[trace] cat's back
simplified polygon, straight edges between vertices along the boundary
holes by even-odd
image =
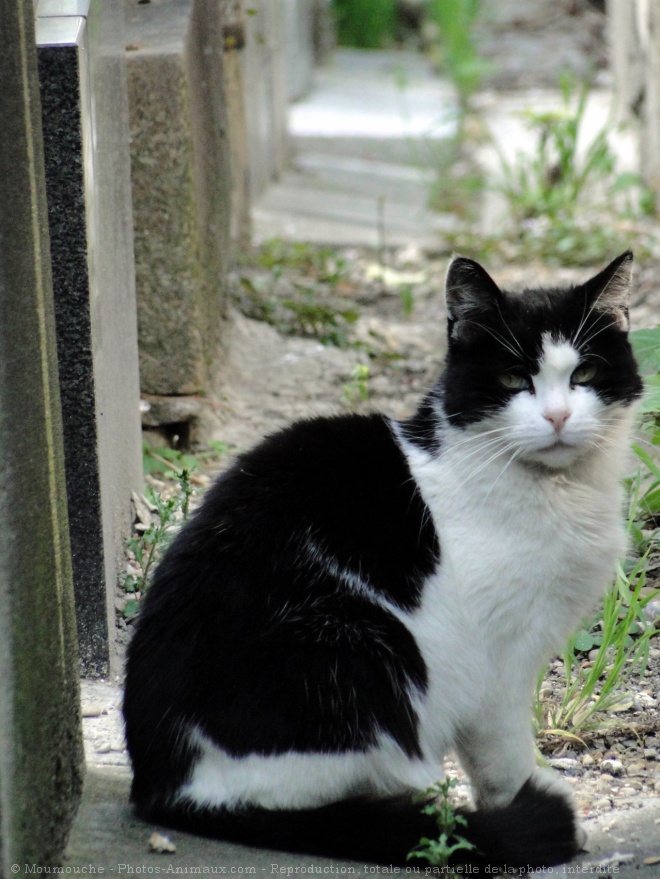
[[[238,584],[241,590],[278,591],[278,577],[290,588],[293,571],[308,589],[324,570],[353,583],[354,588],[372,592],[404,608],[415,604],[424,579],[437,563],[438,545],[433,522],[388,420],[380,414],[341,416],[304,420],[270,436],[237,460],[207,493],[204,502],[175,539],[159,568],[144,613],[172,598],[171,593],[185,590],[187,603],[197,592],[221,596]]]

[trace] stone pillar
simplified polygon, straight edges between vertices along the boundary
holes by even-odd
[[[118,576],[125,564],[124,541],[131,527],[131,492],[141,490],[141,456],[136,315],[130,192],[130,169],[122,7],[97,0],[41,0],[37,8],[37,33],[59,364],[63,410],[66,472],[80,650],[83,673],[96,676],[108,674],[114,664],[114,593]]]
[[[315,58],[314,33],[315,29],[315,10],[313,0],[286,0],[287,88],[287,96],[289,101],[298,100],[308,92],[312,81]]]
[[[245,84],[246,119],[248,139],[250,196],[254,199],[279,177],[285,166],[288,156],[287,121],[288,97],[288,60],[286,56],[287,37],[286,33],[287,9],[284,0],[243,0],[246,28],[246,46],[243,56],[243,80]]]
[[[159,410],[164,410],[163,420],[184,421],[204,409],[220,351],[229,234],[231,181],[223,77],[224,34],[219,4],[213,0],[167,0],[149,4],[126,0],[128,71],[133,193],[141,387],[152,409],[144,423],[159,424]]]
[[[647,183],[656,193],[660,193],[660,0],[608,0],[607,8],[619,118],[636,127],[639,133],[641,171]]]
[[[11,877],[13,864],[43,867],[58,865],[81,790],[83,762],[78,685],[78,665],[68,533],[51,280],[33,14],[30,0],[0,0],[0,29],[3,35],[3,50],[0,54],[0,285],[0,875]]]
[[[233,246],[238,249],[249,246],[251,241],[250,184],[249,155],[246,122],[246,101],[242,67],[242,55],[245,49],[245,23],[241,0],[221,0],[220,4],[224,41],[224,97],[226,106],[230,160],[231,186],[230,235]]]

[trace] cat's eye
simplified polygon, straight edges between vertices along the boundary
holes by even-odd
[[[571,384],[578,385],[586,384],[594,378],[597,372],[597,368],[594,364],[584,363],[575,369],[571,376]]]
[[[513,372],[503,372],[498,375],[498,379],[501,385],[510,390],[527,390],[531,388],[531,382],[529,378],[521,374]]]

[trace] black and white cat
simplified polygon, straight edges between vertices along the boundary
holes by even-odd
[[[441,778],[441,759],[453,750],[472,782],[476,811],[466,813],[473,863],[533,867],[566,861],[580,848],[569,786],[537,764],[529,714],[536,673],[603,593],[624,546],[621,484],[636,401],[643,389],[627,336],[632,256],[628,251],[584,285],[511,294],[500,290],[480,265],[460,256],[451,263],[447,276],[448,351],[443,375],[412,418],[398,423],[381,415],[352,415],[303,421],[269,437],[223,474],[173,542],[155,575],[129,647],[124,708],[127,742],[134,769],[132,800],[140,814],[155,821],[257,846],[400,865],[422,836],[437,835],[436,824],[410,796]]]

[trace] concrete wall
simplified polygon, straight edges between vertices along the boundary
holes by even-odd
[[[32,6],[25,0],[0,0],[0,27],[6,42],[0,55],[0,177],[4,183],[0,188],[0,875],[12,876],[11,865],[52,866],[58,865],[81,790],[82,755],[75,623],[67,524],[55,338],[35,44]]]

